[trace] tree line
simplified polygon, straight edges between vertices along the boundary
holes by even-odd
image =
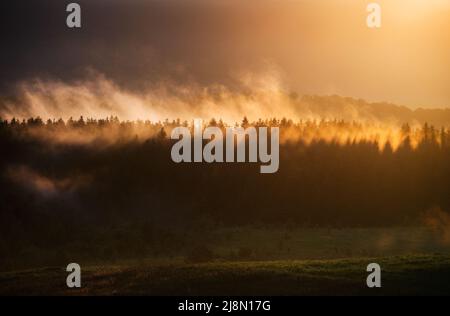
[[[180,124],[190,126],[190,122],[180,120],[125,122],[112,118],[101,120],[84,119],[47,121],[34,118],[26,121],[0,120],[0,144],[2,151],[0,158],[0,196],[2,203],[0,211],[0,253],[18,255],[31,249],[59,249],[65,245],[75,243],[79,245],[110,243],[116,251],[138,251],[144,242],[159,251],[181,247],[186,234],[201,226],[205,230],[218,225],[284,225],[334,227],[357,227],[407,225],[417,224],[425,211],[436,206],[448,212],[450,208],[450,131],[446,128],[437,128],[427,124],[414,129],[405,123],[392,134],[398,144],[394,146],[388,139],[381,145],[373,126],[356,122],[332,121],[294,121],[286,119],[274,119],[251,122],[245,118],[238,125],[245,126],[279,126],[281,135],[279,172],[272,174],[259,174],[259,164],[246,163],[238,164],[176,164],[170,158],[170,149],[174,142],[169,137],[171,128]],[[46,131],[55,136],[60,130],[101,131],[116,128],[131,137],[104,144],[94,139],[88,142],[52,142],[50,138],[35,137],[31,130]],[[209,125],[226,126],[221,120],[210,120]],[[136,132],[136,125],[151,133]],[[327,134],[343,135],[340,140]],[[366,132],[370,137],[355,137]]]

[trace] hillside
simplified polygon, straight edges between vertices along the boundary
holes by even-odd
[[[295,109],[300,117],[322,119],[335,119],[349,121],[375,122],[401,124],[405,123],[416,124],[421,124],[428,123],[438,127],[445,126],[450,126],[450,108],[442,109],[428,109],[420,108],[413,110],[407,107],[384,102],[371,103],[364,100],[337,96],[308,96],[296,97],[295,94],[291,96],[295,105]]]

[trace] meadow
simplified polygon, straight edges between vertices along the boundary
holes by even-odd
[[[98,265],[84,267],[82,275],[82,288],[68,289],[65,284],[66,273],[63,267],[50,267],[12,272],[0,273],[0,295],[189,295],[222,295],[226,296],[237,295],[251,296],[260,295],[338,295],[450,295],[450,255],[412,255],[380,258],[362,258],[323,260],[277,261],[220,262],[196,264],[176,263],[132,263],[117,265]],[[378,262],[382,267],[382,288],[369,289],[366,285],[366,265],[372,262]]]
[[[172,256],[151,257],[135,259],[99,260],[93,261],[87,258],[79,262],[82,268],[82,289],[67,289],[65,282],[67,275],[64,265],[47,266],[0,273],[0,294],[5,295],[25,294],[30,295],[262,295],[413,295],[450,294],[450,245],[442,240],[440,235],[426,227],[409,227],[340,229],[307,228],[303,229],[287,228],[278,229],[259,227],[237,227],[217,230],[202,248],[185,249]],[[381,265],[382,271],[382,289],[369,289],[366,285],[366,266],[373,261]]]

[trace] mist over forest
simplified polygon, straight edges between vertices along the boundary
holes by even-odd
[[[450,287],[450,0],[126,0],[1,0],[0,5],[0,203],[0,295],[156,295],[155,302],[168,310],[187,310],[187,306],[207,306],[207,314],[221,307],[201,298],[222,295],[229,311],[257,311],[260,302],[273,304],[273,311],[284,306],[270,296],[304,295],[449,295]],[[174,296],[172,303],[159,299],[164,295]]]
[[[385,127],[397,127],[405,123],[415,126],[421,126],[426,123],[440,127],[450,127],[450,108],[412,108],[387,102],[371,102],[361,99],[336,95],[303,95],[291,90],[277,73],[264,72],[243,75],[239,77],[239,85],[231,86],[221,84],[203,85],[194,82],[179,84],[172,81],[166,81],[135,91],[123,88],[114,81],[99,73],[92,73],[90,80],[82,80],[72,84],[60,81],[31,80],[17,85],[13,97],[0,97],[0,118],[20,121],[38,117],[42,120],[78,120],[81,116],[87,119],[103,119],[112,116],[124,121],[140,121],[189,120],[200,118],[207,120],[215,117],[231,125],[245,117],[251,120],[278,118],[288,118],[295,121],[306,120],[340,120],[374,124]]]

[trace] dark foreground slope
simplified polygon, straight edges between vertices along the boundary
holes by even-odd
[[[17,295],[25,294],[30,295],[163,295],[421,295],[442,294],[450,295],[450,255],[418,255],[393,257],[304,261],[236,262],[218,262],[202,264],[162,263],[131,264],[116,266],[92,266],[83,268],[82,277],[82,288],[78,290],[65,288],[66,273],[64,267],[53,267],[0,274],[0,294]],[[366,287],[366,265],[371,262],[378,262],[382,268],[382,289],[370,289]]]

